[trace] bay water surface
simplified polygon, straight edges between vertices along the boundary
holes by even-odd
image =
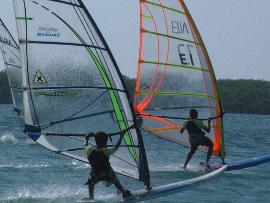
[[[22,119],[12,112],[12,105],[0,105],[0,202],[79,202],[81,198],[88,196],[87,188],[84,184],[87,180],[89,172],[89,167],[85,164],[51,152],[43,148],[28,138],[28,136],[22,133],[23,127],[23,123]],[[270,162],[257,167],[231,172],[227,172],[219,178],[191,190],[149,201],[150,202],[266,202],[270,202]],[[226,161],[240,160],[270,153],[270,116],[225,114],[225,138],[227,157]],[[184,162],[188,149],[162,140],[149,135],[144,135],[145,142],[151,173],[152,180],[154,185],[162,185],[202,175],[197,170],[199,163],[204,160],[206,155],[201,152],[197,152],[190,164],[189,169],[194,172],[179,172],[177,170]],[[113,186],[108,188],[101,183],[96,186],[95,195],[100,202],[104,196],[117,192]],[[118,176],[123,185],[130,190],[140,189],[144,186],[140,183],[125,177]],[[221,161],[214,157],[210,162],[215,163]]]

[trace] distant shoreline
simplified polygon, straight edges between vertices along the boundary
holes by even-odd
[[[226,79],[222,79],[218,81],[219,90],[223,108],[226,113],[239,114],[245,114],[266,115],[270,115],[270,81],[258,80],[246,80],[242,79],[236,80]],[[6,71],[0,71],[0,104],[12,104],[12,100],[9,87]],[[135,83],[135,79],[123,76],[126,83],[127,88],[130,93],[131,98],[133,98],[134,92]]]

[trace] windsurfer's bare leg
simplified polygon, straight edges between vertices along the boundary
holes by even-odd
[[[121,185],[119,181],[115,182],[114,183],[114,184],[118,191],[120,191],[122,193],[126,192],[125,191],[125,190],[122,185]]]
[[[206,167],[209,167],[208,164],[209,161],[213,152],[213,142],[208,137],[204,136],[202,143],[203,146],[207,146],[208,147],[208,151],[206,161]]]
[[[184,164],[183,168],[185,169],[187,165],[191,159],[192,157],[195,153],[198,147],[198,146],[193,145],[192,144],[191,149]]]
[[[89,199],[94,200],[94,183],[89,180],[88,183],[89,197]]]
[[[130,196],[131,195],[130,191],[124,189],[120,182],[119,181],[115,175],[114,184],[115,186],[118,190],[119,191],[121,192],[124,198]]]
[[[208,150],[206,162],[206,165],[208,165],[208,163],[211,157],[213,150],[213,144],[211,140],[209,139],[210,142],[208,144]]]

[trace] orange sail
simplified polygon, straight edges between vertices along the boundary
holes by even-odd
[[[180,135],[179,130],[187,118],[189,114],[190,109],[197,109],[199,113],[199,118],[206,121],[208,117],[214,117],[211,133],[208,135],[214,143],[214,155],[219,156],[223,159],[225,158],[223,131],[222,111],[220,99],[215,76],[211,63],[204,44],[192,18],[183,0],[140,0],[140,50],[134,107],[137,114],[141,115],[144,119],[143,127],[149,133],[189,147],[188,135]],[[201,149],[205,151],[206,147]]]

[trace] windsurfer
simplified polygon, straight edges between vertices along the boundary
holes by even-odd
[[[186,121],[179,132],[182,133],[186,130],[188,131],[189,139],[189,141],[191,145],[191,149],[187,157],[183,167],[185,169],[187,165],[196,151],[199,146],[206,146],[208,147],[208,151],[205,165],[207,166],[205,167],[209,167],[208,163],[211,157],[213,150],[213,143],[209,138],[205,136],[205,132],[210,133],[211,128],[210,126],[212,118],[213,117],[208,117],[208,124],[206,127],[202,121],[198,120],[198,111],[194,109],[190,109],[190,120]]]
[[[86,140],[84,149],[87,155],[87,157],[91,166],[91,172],[87,182],[89,191],[89,198],[94,200],[94,187],[98,182],[103,181],[107,182],[107,186],[114,184],[120,193],[121,192],[124,198],[131,196],[130,191],[124,189],[117,177],[110,164],[109,160],[110,156],[116,152],[120,146],[120,145],[125,134],[132,128],[135,128],[139,125],[136,122],[134,125],[118,133],[114,133],[113,135],[120,134],[120,138],[115,146],[108,148],[107,145],[108,137],[112,134],[106,134],[105,132],[91,133],[86,136]],[[97,147],[88,146],[89,138],[94,136]]]

